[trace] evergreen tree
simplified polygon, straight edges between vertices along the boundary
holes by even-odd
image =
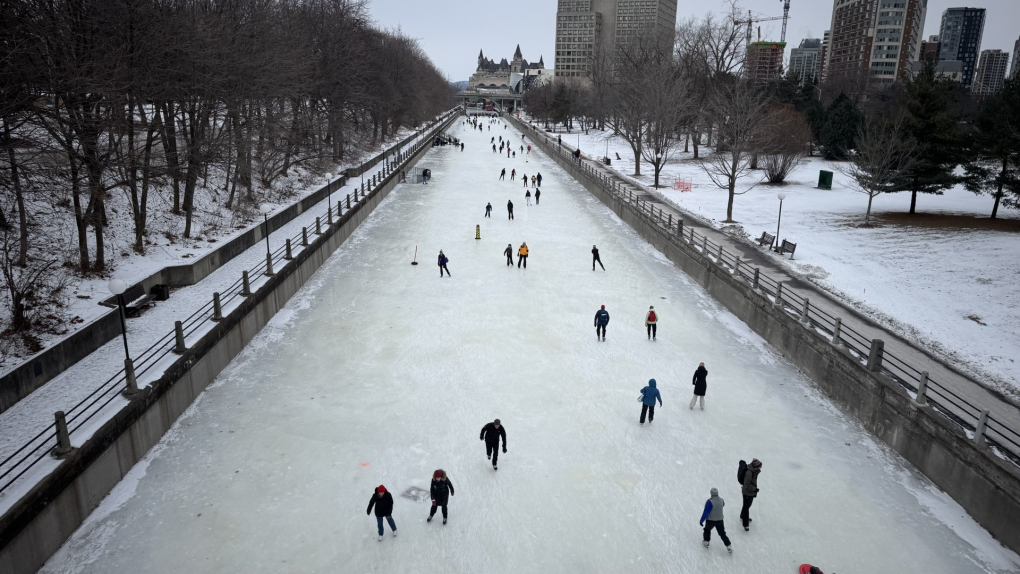
[[[572,104],[569,92],[563,82],[557,82],[551,108],[550,116],[554,123],[558,124],[562,122],[565,126],[572,116]]]
[[[977,132],[974,137],[973,146],[976,157],[966,165],[965,187],[976,194],[987,193],[994,197],[991,219],[996,219],[1000,204],[1014,208],[1020,208],[1020,78],[1007,79],[1003,90],[986,102],[976,122]]]
[[[860,113],[846,94],[840,94],[833,102],[825,113],[825,118],[820,131],[819,139],[824,149],[824,157],[831,160],[845,159],[853,146],[861,125],[862,119]]]
[[[957,185],[961,180],[953,172],[964,157],[960,127],[959,84],[935,72],[935,62],[926,62],[921,71],[913,77],[905,80],[903,86],[903,107],[906,114],[905,125],[907,133],[915,142],[918,152],[918,159],[911,171],[907,188],[911,193],[911,203],[909,213],[915,214],[917,194],[922,193],[941,195],[943,191]]]

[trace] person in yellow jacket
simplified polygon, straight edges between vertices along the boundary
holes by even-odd
[[[645,323],[648,336],[648,339],[655,340],[656,333],[657,315],[654,309],[654,306],[650,306],[648,311],[646,315]]]
[[[523,266],[526,270],[527,264],[527,259],[529,251],[526,242],[519,247],[518,252],[518,268],[520,268],[523,261]]]

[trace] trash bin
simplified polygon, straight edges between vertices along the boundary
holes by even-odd
[[[833,178],[833,172],[824,170],[820,170],[820,172],[818,184],[818,188],[823,189],[827,189],[831,190],[832,186]]]
[[[169,286],[165,284],[157,284],[150,289],[150,293],[155,296],[156,301],[164,301],[169,299]]]
[[[611,159],[608,157],[604,157],[603,160],[606,165],[609,166],[611,165]]]

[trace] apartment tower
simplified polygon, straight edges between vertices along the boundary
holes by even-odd
[[[829,79],[857,81],[862,84],[888,84],[907,73],[909,61],[918,60],[928,0],[835,0],[831,25],[831,41],[823,66]]]
[[[944,60],[958,60],[962,62],[963,68],[963,79],[962,83],[964,88],[971,88],[978,61],[985,22],[986,11],[982,8],[961,7],[963,8],[949,8],[943,12],[940,29],[940,52],[939,59]]]
[[[1011,78],[1020,79],[1020,39],[1018,39],[1014,45],[1013,60],[1011,69],[1010,74],[1011,74]]]
[[[981,51],[978,68],[972,86],[972,91],[977,94],[986,95],[994,94],[1002,89],[1006,76],[1010,54],[1001,50],[996,49]]]
[[[821,69],[823,39],[803,39],[798,48],[791,49],[789,72],[797,75],[800,85],[813,84],[820,79]]]

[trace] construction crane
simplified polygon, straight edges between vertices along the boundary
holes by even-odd
[[[733,20],[734,25],[747,24],[746,35],[746,43],[749,48],[752,41],[752,37],[754,24],[767,21],[784,20],[783,41],[785,41],[785,29],[786,17],[755,17],[749,9],[747,20]],[[790,0],[785,0],[788,6]]]
[[[787,25],[789,17],[790,4],[790,0],[781,0],[784,4],[784,14],[782,18],[783,21],[781,38],[781,42],[785,43],[786,34],[787,30]]]

